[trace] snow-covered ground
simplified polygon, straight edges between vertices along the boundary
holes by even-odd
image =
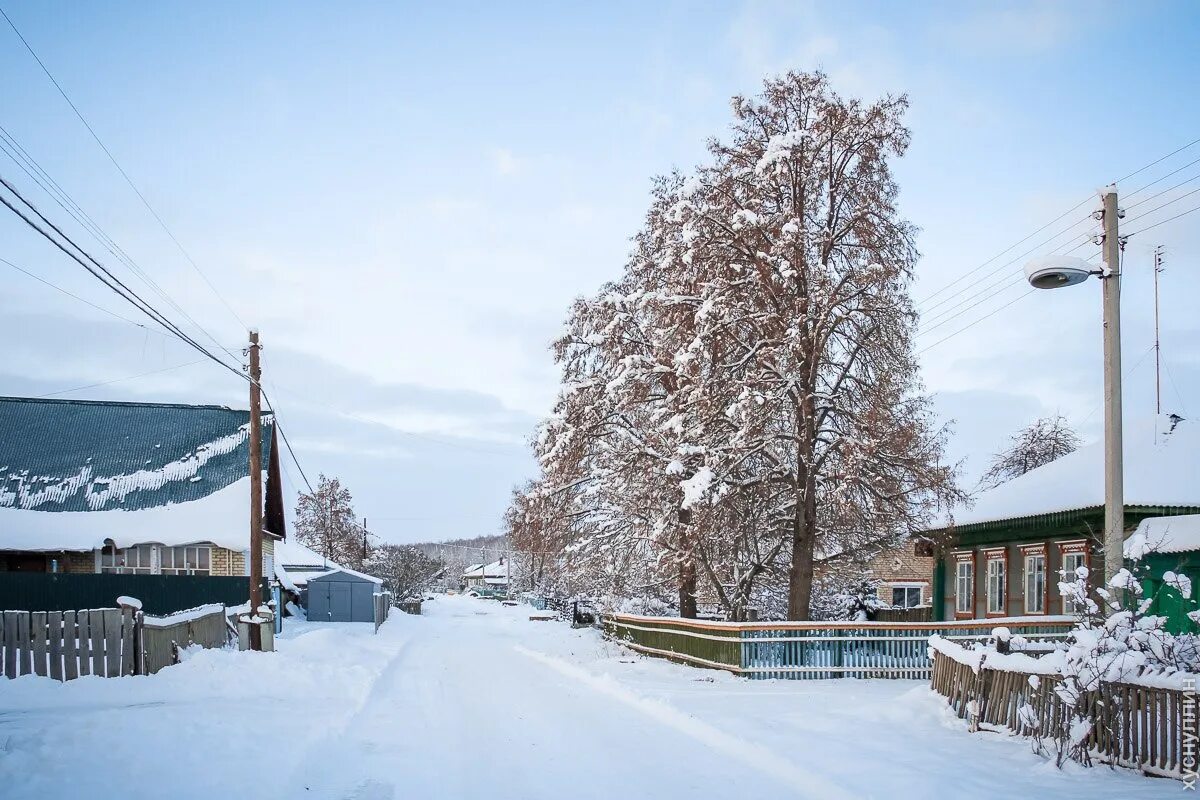
[[[1060,770],[1029,752],[1028,742],[988,733],[970,734],[921,683],[908,681],[749,681],[633,655],[590,631],[573,631],[558,622],[529,622],[529,609],[462,597],[443,597],[425,604],[425,617],[395,614],[375,637],[369,624],[290,623],[274,655],[205,650],[151,678],[83,678],[63,685],[36,676],[0,682],[0,795],[4,798],[302,798],[571,798],[886,797],[890,798],[969,797],[1143,798],[1177,796],[1182,784],[1104,768]]]

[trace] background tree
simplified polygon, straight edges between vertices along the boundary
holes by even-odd
[[[1009,447],[993,456],[986,471],[980,480],[981,489],[990,489],[1032,470],[1056,460],[1078,449],[1082,440],[1063,416],[1058,414],[1052,417],[1039,418],[1011,437]]]
[[[336,478],[328,478],[322,473],[314,492],[301,494],[296,508],[295,535],[301,543],[340,565],[356,569],[363,569],[364,549],[363,531],[356,520],[350,491]]]
[[[789,619],[808,618],[818,554],[845,554],[892,545],[922,528],[937,507],[959,499],[953,466],[943,464],[944,437],[922,392],[912,346],[916,317],[907,291],[916,257],[913,227],[898,216],[888,160],[906,149],[909,134],[900,122],[907,100],[889,97],[870,105],[836,96],[823,74],[792,73],[767,82],[760,97],[734,99],[734,125],[728,142],[710,142],[710,159],[689,176],[677,173],[656,180],[649,211],[623,278],[576,302],[556,351],[564,387],[536,446],[547,490],[571,494],[570,548],[596,557],[612,571],[632,553],[643,553],[643,578],[677,585],[681,614],[694,611],[699,583],[735,619],[754,593],[754,582],[786,565]]]
[[[419,548],[405,545],[385,544],[373,548],[364,566],[365,571],[384,580],[386,585],[393,593],[396,601],[420,596],[430,589],[446,570],[446,563],[428,555]]]

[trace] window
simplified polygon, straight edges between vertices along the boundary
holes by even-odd
[[[955,609],[956,615],[971,616],[974,611],[974,556],[972,552],[963,554],[956,554],[956,576]]]
[[[1007,614],[1006,550],[989,551],[987,555],[987,614]]]
[[[154,570],[152,562],[153,550],[152,545],[140,545],[130,548],[116,548],[110,545],[103,548],[100,559],[100,572],[105,573],[132,574],[153,574]]]
[[[1024,610],[1026,614],[1045,614],[1046,574],[1046,559],[1044,546],[1037,549],[1024,549]]]
[[[921,605],[922,593],[922,587],[919,585],[896,585],[891,587],[892,598],[891,605],[898,608],[914,608]]]
[[[173,575],[211,575],[211,549],[207,546],[176,546],[174,547],[160,547],[160,570],[162,574]]]
[[[1078,578],[1078,569],[1089,567],[1089,559],[1087,541],[1075,541],[1059,543],[1061,558],[1060,581],[1065,582],[1075,582]],[[1078,600],[1063,597],[1063,613],[1077,613],[1083,610],[1084,604]]]

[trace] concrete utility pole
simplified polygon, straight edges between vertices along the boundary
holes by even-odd
[[[250,415],[249,430],[250,447],[249,468],[251,485],[250,542],[250,616],[255,619],[261,602],[262,562],[262,531],[263,497],[261,454],[261,379],[259,333],[251,329],[249,336]],[[253,622],[250,627],[250,650],[262,650],[260,627]]]
[[[1104,269],[1101,279],[1103,290],[1104,360],[1104,425],[1105,519],[1104,523],[1105,581],[1110,581],[1123,568],[1124,518],[1123,479],[1123,455],[1120,314],[1120,277],[1122,244],[1118,232],[1119,212],[1116,185],[1107,188],[1103,196],[1102,222],[1104,231],[1102,249]]]
[[[1156,403],[1156,414],[1161,414],[1161,374],[1159,310],[1159,275],[1163,270],[1163,247],[1160,245],[1155,248],[1154,255],[1154,308],[1155,342],[1154,346],[1156,362],[1155,373]]]

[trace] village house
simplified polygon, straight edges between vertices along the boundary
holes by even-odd
[[[991,617],[1061,615],[1073,612],[1056,589],[1061,573],[1072,575],[1080,565],[1089,568],[1093,587],[1104,581],[1102,544],[1104,513],[1103,442],[1094,443],[978,495],[971,507],[955,511],[952,518],[928,533],[947,542],[939,549],[933,572],[934,619],[983,619]],[[1200,512],[1200,436],[1196,425],[1174,416],[1158,418],[1154,424],[1126,427],[1124,442],[1124,525],[1127,537],[1144,519]]]
[[[462,584],[467,590],[483,588],[502,591],[507,591],[509,582],[509,566],[502,556],[499,560],[486,564],[474,564],[465,569],[462,578]]]
[[[249,412],[217,406],[42,399],[6,397],[0,400],[0,572],[141,575],[243,576],[248,574],[250,484],[249,475]],[[263,412],[262,462],[265,466],[263,575],[272,576],[274,543],[285,535],[279,457],[272,414]]]

